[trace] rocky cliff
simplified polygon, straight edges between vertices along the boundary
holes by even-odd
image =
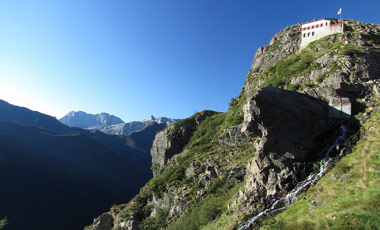
[[[168,160],[172,158],[175,155],[181,152],[184,147],[189,141],[193,133],[202,121],[211,116],[217,114],[216,112],[212,111],[204,111],[199,113],[198,113],[191,117],[182,121],[169,126],[164,130],[158,133],[157,134],[153,142],[151,153],[152,157],[153,173],[155,175],[161,171],[164,167]]]
[[[93,225],[87,228],[94,229],[216,229],[257,228],[262,225],[262,221],[241,225],[257,214],[264,216],[265,210],[276,204],[284,211],[286,203],[276,203],[287,194],[293,194],[294,189],[317,170],[320,161],[338,161],[344,154],[348,153],[360,135],[358,131],[360,125],[366,122],[371,116],[371,111],[378,109],[376,99],[379,95],[380,63],[380,26],[349,20],[345,20],[345,33],[331,35],[311,43],[303,50],[299,52],[300,36],[300,24],[289,26],[274,35],[268,46],[260,47],[256,53],[240,95],[231,101],[228,113],[209,113],[200,123],[193,117],[169,127],[157,134],[151,152],[155,177],[141,189],[139,194],[127,204],[113,206],[106,216],[112,219],[107,228],[100,228],[100,218],[96,219]],[[338,119],[329,116],[331,110],[340,110],[328,104],[333,97],[352,105],[351,116],[347,119]],[[341,145],[335,145],[341,125],[347,130]],[[270,224],[278,229],[284,229],[286,224],[278,221]],[[322,204],[315,201],[310,205],[314,209]],[[374,202],[379,202],[379,198],[374,198]]]

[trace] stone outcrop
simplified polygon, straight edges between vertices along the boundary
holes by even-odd
[[[182,151],[183,147],[187,144],[198,125],[208,117],[217,114],[217,112],[206,110],[196,114],[189,118],[179,122],[171,125],[167,127],[163,130],[156,134],[151,150],[152,161],[153,169],[154,169],[153,174],[155,175],[161,171],[165,166],[169,159]]]
[[[223,135],[220,137],[219,138],[219,143],[223,146],[227,146],[238,147],[249,144],[243,133],[241,131],[243,125],[242,124],[238,124],[240,125],[233,126]]]
[[[94,219],[93,228],[93,230],[112,230],[113,226],[113,218],[111,214],[109,213],[103,213],[102,215],[97,218]]]
[[[335,126],[328,123],[328,105],[324,102],[303,94],[271,87],[266,87],[259,90],[255,95],[250,98],[244,106],[244,124],[241,130],[249,139],[255,143],[257,153],[247,168],[246,189],[246,193],[251,193],[250,197],[270,198],[280,192],[287,191],[295,186],[297,182],[305,178],[311,169],[312,162],[320,156],[318,154],[325,145],[325,133]]]
[[[297,25],[292,25],[285,28],[280,31],[274,35],[269,44],[269,45],[261,47],[256,51],[253,62],[251,67],[253,71],[256,69],[261,72],[267,70],[271,66],[276,63],[280,60],[284,58],[298,50],[299,48],[301,38],[300,35],[301,24],[295,24]]]

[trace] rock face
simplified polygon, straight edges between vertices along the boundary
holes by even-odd
[[[260,142],[255,144],[258,149],[264,148],[269,152],[275,152],[282,155],[286,153],[291,154],[294,159],[298,161],[306,161],[310,159],[310,153],[317,152],[315,140],[322,132],[326,131],[328,115],[328,105],[324,102],[303,94],[272,87],[265,87],[260,89],[253,97],[249,98],[243,108],[244,114],[244,124],[241,131],[251,139],[260,138]]]
[[[318,154],[324,146],[324,134],[335,125],[329,125],[328,120],[328,105],[324,102],[303,94],[271,87],[266,87],[259,90],[255,95],[250,98],[244,106],[244,124],[241,130],[249,139],[255,143],[257,154],[248,167],[246,182],[246,191],[252,193],[250,197],[270,197],[282,191],[287,191],[291,188],[310,171],[310,163],[319,157]]]
[[[151,149],[152,163],[155,167],[153,174],[155,175],[161,171],[170,158],[171,158],[176,154],[180,153],[185,145],[187,144],[198,125],[208,117],[217,114],[217,112],[207,110],[196,114],[193,116],[178,123],[176,123],[166,128],[158,133],[155,138]]]
[[[109,213],[103,213],[103,214],[94,220],[93,229],[96,230],[112,230],[113,226],[113,218],[111,214]]]
[[[111,115],[107,113],[102,113],[94,115],[95,114],[89,114],[82,111],[81,111],[76,112],[72,111],[60,119],[59,120],[63,123],[71,127],[85,128],[89,128],[99,126],[104,126],[117,124],[122,123],[124,123],[121,119],[113,115]]]

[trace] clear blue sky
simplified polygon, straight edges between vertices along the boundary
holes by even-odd
[[[0,4],[0,99],[59,117],[72,110],[93,113],[107,112],[120,117],[125,121],[140,120],[151,114],[157,117],[164,116],[175,118],[185,118],[197,111],[208,109],[219,111],[226,111],[230,100],[238,95],[257,48],[267,44],[275,33],[286,26],[310,20],[314,17],[335,17],[338,9],[343,7],[343,17],[371,23],[380,24],[380,0],[292,1],[215,0],[57,0],[46,1],[34,0],[27,1],[2,0]]]

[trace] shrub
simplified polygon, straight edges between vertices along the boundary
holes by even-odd
[[[296,84],[291,84],[290,86],[289,84],[288,90],[295,91],[300,88],[300,85]]]
[[[1,219],[0,222],[0,229],[4,229],[4,228],[8,223],[8,222],[7,218],[3,218],[5,219]]]

